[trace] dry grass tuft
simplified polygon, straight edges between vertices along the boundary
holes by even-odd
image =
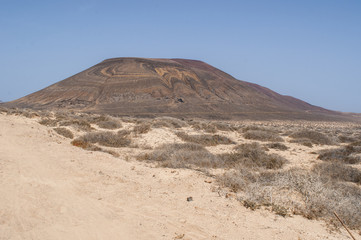
[[[60,135],[65,137],[68,138],[73,139],[74,137],[73,133],[69,130],[65,128],[54,128],[53,130]]]
[[[186,142],[190,142],[200,144],[206,146],[215,146],[221,144],[235,144],[235,142],[224,136],[216,135],[209,135],[205,134],[201,135],[189,135],[183,132],[177,132],[176,135],[182,140]]]
[[[256,143],[252,143],[250,144],[244,144],[240,145],[235,148],[236,151],[232,153],[222,154],[218,157],[222,158],[227,166],[231,166],[241,165],[248,168],[259,169],[259,168],[268,169],[277,169],[281,168],[288,161],[280,156],[276,154],[267,154],[264,149],[260,144]]]
[[[324,134],[316,131],[306,130],[301,130],[290,135],[291,138],[298,139],[307,139],[313,143],[313,144],[326,145],[334,145],[338,143],[335,140]]]
[[[157,148],[151,153],[140,155],[136,158],[139,160],[153,161],[158,163],[161,167],[178,168],[194,168],[200,167],[213,168],[223,166],[223,161],[216,156],[207,151],[202,145],[191,143],[185,143],[183,144],[171,144],[163,145]]]

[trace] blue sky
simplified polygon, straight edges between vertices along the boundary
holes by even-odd
[[[9,101],[31,93],[79,72],[107,58],[123,57],[185,58],[202,60],[232,75],[238,79],[256,83],[269,88],[281,94],[294,96],[312,104],[335,110],[361,112],[361,1],[355,0],[272,1],[192,0],[112,1],[102,0],[74,1],[0,0],[0,100]]]

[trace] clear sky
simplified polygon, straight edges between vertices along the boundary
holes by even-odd
[[[125,57],[182,58],[202,60],[232,75],[238,79],[256,83],[269,88],[281,94],[294,96],[312,104],[335,110],[361,112],[361,0],[283,0],[252,0],[246,1],[220,0],[216,1],[208,0],[147,0],[110,1],[104,0],[45,0],[0,0],[0,100],[9,101],[31,93],[86,69],[107,58]]]

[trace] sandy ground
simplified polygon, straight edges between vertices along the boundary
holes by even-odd
[[[148,239],[303,239],[350,239],[345,231],[330,233],[323,222],[308,220],[299,216],[284,218],[265,210],[253,211],[245,208],[234,198],[228,198],[214,190],[217,186],[214,180],[194,170],[152,168],[143,163],[132,161],[126,161],[124,156],[117,158],[103,152],[90,152],[71,146],[68,140],[55,134],[46,127],[38,124],[36,119],[29,119],[19,116],[0,115],[0,239]],[[187,197],[192,197],[193,201],[187,201]]]

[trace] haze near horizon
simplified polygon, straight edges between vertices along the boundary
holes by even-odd
[[[10,101],[31,93],[71,76],[107,58],[124,57],[181,58],[202,60],[232,75],[237,79],[255,83],[269,88],[281,94],[292,96],[321,107],[347,112],[361,112],[361,96],[358,92],[361,88],[361,57],[361,40],[360,15],[361,5],[360,1],[305,1],[299,2],[277,1],[184,1],[180,2],[160,1],[68,1],[56,2],[42,1],[32,2],[4,1],[0,10],[0,24],[2,31],[0,42],[1,59],[0,100]]]

